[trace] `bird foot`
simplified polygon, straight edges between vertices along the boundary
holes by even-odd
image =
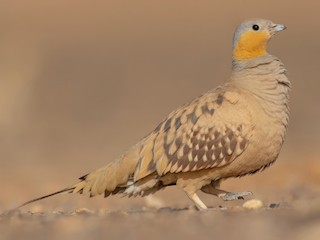
[[[218,196],[225,201],[240,200],[244,200],[244,197],[250,195],[252,195],[252,192],[228,192],[220,194]]]

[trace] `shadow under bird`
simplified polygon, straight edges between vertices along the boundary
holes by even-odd
[[[201,201],[197,194],[198,190],[217,196],[224,200],[237,200],[251,194],[251,192],[229,192],[219,189],[221,180],[255,173],[271,165],[277,158],[285,138],[289,116],[288,106],[290,85],[283,63],[277,58],[267,53],[267,46],[270,39],[278,32],[284,30],[285,26],[262,19],[253,19],[241,23],[236,29],[233,40],[233,49],[232,70],[230,78],[222,85],[209,91],[172,111],[154,130],[126,152],[122,156],[105,166],[79,178],[79,182],[62,190],[27,202],[21,205],[16,209],[31,203],[63,192],[76,193],[94,196],[102,194],[106,197],[117,194],[123,194],[127,196],[146,196],[168,186],[176,185],[185,192],[199,210],[207,209],[206,205]]]

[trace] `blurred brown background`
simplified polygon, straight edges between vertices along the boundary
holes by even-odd
[[[154,128],[163,117],[176,107],[223,82],[229,77],[231,61],[231,45],[234,28],[244,19],[256,17],[269,19],[287,26],[287,30],[279,34],[272,40],[269,50],[284,62],[293,86],[291,94],[291,120],[286,143],[277,163],[265,172],[257,175],[225,182],[222,187],[232,190],[252,190],[257,197],[268,203],[274,201],[290,201],[304,196],[306,192],[318,190],[320,185],[319,138],[320,99],[319,90],[320,18],[319,14],[320,2],[313,0],[298,1],[278,0],[261,1],[247,0],[232,1],[202,0],[112,0],[102,1],[68,0],[42,1],[38,0],[20,1],[0,1],[0,189],[0,210],[11,208],[28,199],[58,190],[75,182],[78,177],[111,161]],[[142,208],[145,204],[144,199],[101,198],[89,199],[79,196],[64,195],[43,201],[40,205],[46,210],[58,209],[72,209],[79,207],[118,209]],[[164,206],[184,207],[191,204],[179,189],[169,189],[156,195],[164,202]],[[200,195],[211,206],[225,203],[210,196]]]

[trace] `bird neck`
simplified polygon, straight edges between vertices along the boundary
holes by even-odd
[[[278,118],[282,121],[283,119],[287,119],[289,111],[288,106],[289,96],[289,92],[291,84],[286,75],[286,70],[280,60],[269,54],[264,55],[248,61],[233,61],[233,73],[230,82],[238,87],[249,91],[255,95],[257,100],[263,108],[267,114],[273,117]]]

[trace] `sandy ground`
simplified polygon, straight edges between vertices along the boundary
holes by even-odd
[[[86,239],[90,238],[123,239],[144,239],[148,238],[157,239],[210,239],[214,238],[225,239],[312,239],[318,239],[320,232],[319,226],[320,222],[320,193],[317,192],[308,197],[291,202],[272,203],[255,210],[247,210],[240,205],[228,206],[222,205],[210,208],[205,212],[199,212],[192,208],[178,208],[166,207],[155,209],[147,207],[141,208],[132,208],[128,210],[110,210],[100,209],[96,211],[84,208],[76,209],[72,211],[30,211],[17,213],[11,216],[0,216],[0,225],[1,239],[52,239]]]
[[[60,195],[25,207],[13,215],[0,215],[0,239],[85,239],[92,238],[123,239],[127,238],[180,239],[320,239],[320,147],[319,68],[320,34],[319,1],[260,0],[224,1],[207,0],[133,1],[127,0],[89,1],[45,1],[35,0],[23,1],[0,1],[0,214],[27,200],[56,191],[72,184],[81,176],[111,161],[149,132],[173,109],[221,83],[228,78],[230,71],[231,41],[234,28],[244,19],[255,17],[266,18],[285,25],[289,28],[275,37],[270,44],[270,51],[284,62],[292,83],[290,124],[286,141],[278,160],[272,167],[261,173],[238,179],[229,179],[221,185],[223,189],[231,191],[251,191],[255,194],[242,201],[228,202],[200,193],[200,197],[211,208],[206,212],[197,212],[181,190],[172,187],[158,193],[152,198],[123,198],[116,196],[106,199],[98,197],[92,199],[77,195]],[[243,203],[253,199],[261,201],[262,207],[252,210],[243,207]]]
[[[296,175],[294,180],[290,179],[291,173],[282,174],[287,166],[283,163],[279,163],[269,170],[257,175],[239,179],[228,180],[222,185],[225,190],[240,191],[252,190],[254,194],[244,200],[225,202],[212,196],[201,194],[199,195],[209,207],[208,211],[199,212],[179,189],[171,187],[150,197],[140,198],[130,198],[113,197],[106,199],[97,197],[91,199],[79,195],[65,194],[35,203],[8,215],[3,209],[0,219],[0,239],[43,239],[43,235],[47,239],[86,239],[90,238],[125,239],[139,239],[143,238],[164,239],[210,239],[214,238],[229,239],[318,239],[320,235],[320,216],[319,165],[308,166],[309,175],[301,173]],[[11,198],[12,207],[22,202]],[[299,166],[291,166],[289,170],[298,172]],[[33,192],[37,192],[36,186]]]
[[[319,235],[319,226],[320,212],[319,208],[311,209],[306,212],[304,208],[303,210],[280,205],[277,209],[268,208],[252,211],[244,210],[240,207],[220,208],[211,208],[205,213],[187,209],[163,208],[159,210],[149,210],[149,209],[125,211],[104,211],[92,212],[89,210],[81,209],[76,212],[61,212],[63,211],[24,213],[11,217],[10,220],[1,218],[1,239],[17,239],[21,238],[36,239],[77,239],[99,238],[116,239],[139,239],[143,238],[162,239],[211,239],[213,238],[232,239],[316,239]]]

